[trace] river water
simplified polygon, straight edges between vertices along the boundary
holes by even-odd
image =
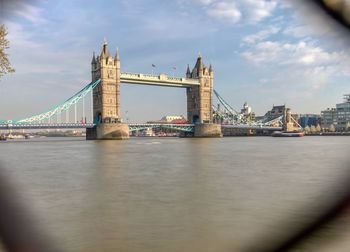
[[[63,251],[114,251],[133,252],[242,251],[249,246],[280,234],[293,231],[293,227],[306,223],[322,211],[332,198],[336,198],[343,190],[341,180],[349,170],[347,165],[350,142],[348,137],[314,137],[292,138],[252,137],[235,137],[216,139],[148,138],[135,138],[125,141],[86,141],[81,138],[46,138],[0,142],[0,163],[11,182],[16,188],[21,200],[34,215],[37,222]]]

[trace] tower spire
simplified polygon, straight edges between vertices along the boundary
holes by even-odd
[[[120,61],[119,49],[117,46],[115,57],[115,61]]]
[[[93,52],[93,55],[91,64],[95,64],[96,62],[95,52]]]
[[[199,54],[198,58],[197,59],[196,66],[195,64],[195,69],[197,69],[197,76],[202,76],[203,72],[203,64],[201,55]]]
[[[190,78],[191,74],[191,69],[190,71],[189,63],[187,67],[186,77],[189,78]]]
[[[101,58],[107,58],[111,56],[108,48],[108,44],[106,39],[104,37],[104,42],[102,50],[100,57]]]

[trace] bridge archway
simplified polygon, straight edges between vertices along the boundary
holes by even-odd
[[[192,119],[192,122],[195,124],[200,123],[200,119],[198,115],[194,115]]]
[[[93,122],[94,124],[98,124],[102,123],[102,113],[98,111],[94,113],[93,118]]]

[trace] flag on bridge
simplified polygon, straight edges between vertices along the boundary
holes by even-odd
[[[156,65],[152,64],[152,67],[156,67]]]
[[[176,70],[177,69],[175,65],[173,68],[173,70]]]

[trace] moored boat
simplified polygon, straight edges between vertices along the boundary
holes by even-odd
[[[271,135],[271,136],[276,137],[303,137],[305,135],[304,132],[286,132],[278,131],[274,131]]]
[[[8,138],[4,135],[0,135],[0,141],[6,141],[7,139]]]

